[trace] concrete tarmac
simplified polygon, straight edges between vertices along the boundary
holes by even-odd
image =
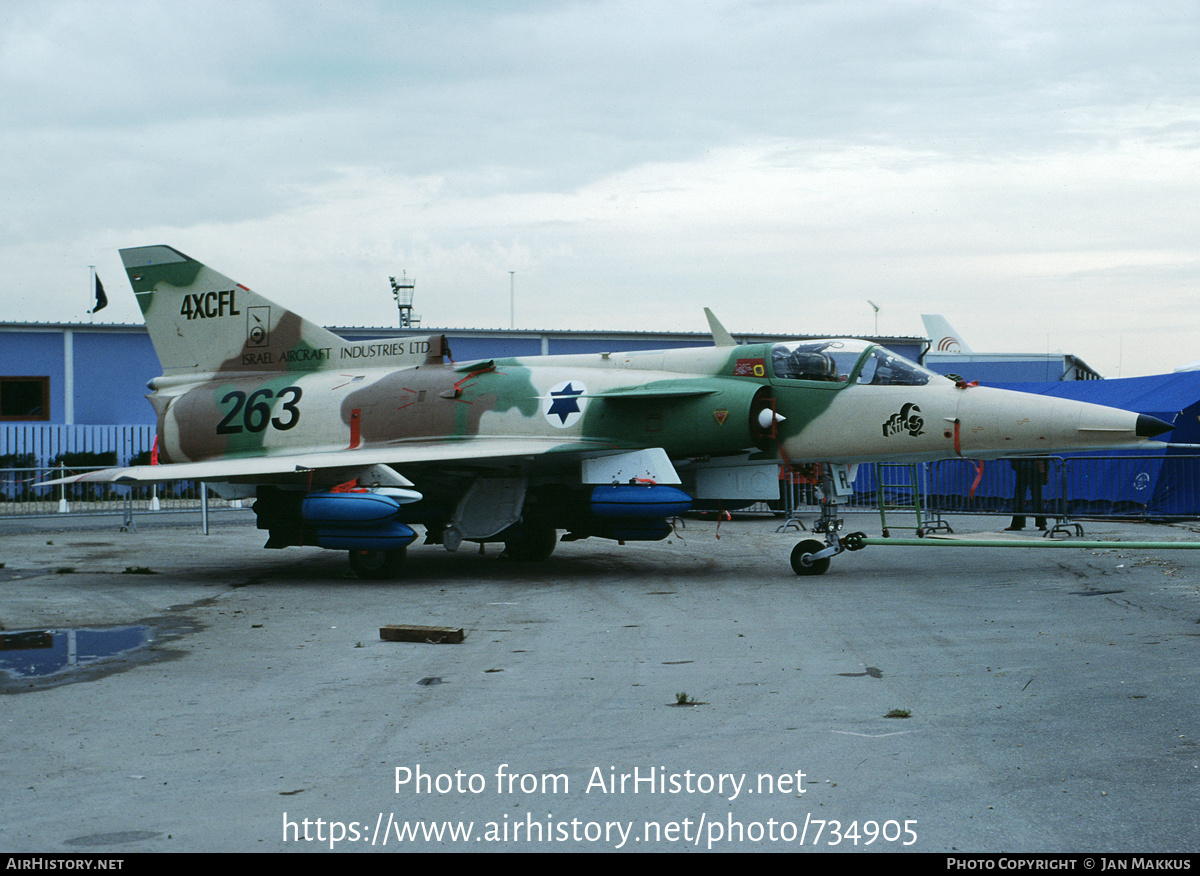
[[[476,551],[413,546],[403,582],[383,583],[354,579],[343,553],[304,547],[265,552],[249,512],[226,512],[204,537],[195,523],[122,532],[108,519],[64,531],[59,521],[3,521],[0,534],[0,624],[5,632],[147,626],[151,641],[138,651],[40,677],[0,672],[1,850],[10,852],[337,851],[648,851],[1193,852],[1200,848],[1200,554],[1193,551],[942,549],[874,546],[836,558],[825,576],[797,578],[787,563],[797,534],[778,534],[773,519],[693,520],[666,542],[623,545],[593,539],[560,545],[550,561],[525,566]],[[1087,523],[1087,538],[1177,542],[1200,537],[1186,525]],[[381,642],[379,628],[392,623],[464,627],[462,644]],[[995,518],[951,518],[957,531],[979,532],[1005,525]],[[851,514],[847,527],[878,535],[878,517]]]

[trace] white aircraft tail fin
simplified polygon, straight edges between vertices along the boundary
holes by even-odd
[[[942,315],[922,314],[921,318],[932,343],[930,352],[939,353],[969,353],[973,352],[972,348],[963,341],[961,334],[956,331]]]

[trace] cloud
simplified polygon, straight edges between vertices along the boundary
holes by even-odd
[[[21,96],[1,132],[0,299],[8,319],[76,319],[75,292],[91,262],[115,274],[117,246],[166,242],[328,323],[394,321],[386,278],[403,269],[418,277],[417,308],[428,324],[507,326],[509,271],[516,271],[518,323],[538,327],[704,329],[698,307],[711,303],[734,330],[869,331],[874,325],[866,297],[882,304],[881,331],[920,334],[919,313],[943,310],[982,348],[1066,346],[1101,367],[1111,349],[1151,350],[1165,323],[1155,307],[1132,307],[1135,298],[1182,304],[1194,285],[1200,101],[1195,99],[1197,14],[1189,4],[1065,6],[1024,3],[568,3],[38,3],[13,0],[0,15],[0,88]],[[139,319],[109,277],[112,318]],[[1153,367],[1165,368],[1174,352],[1157,344]],[[1037,317],[1011,319],[1021,307]]]

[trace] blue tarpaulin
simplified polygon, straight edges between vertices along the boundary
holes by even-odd
[[[1147,414],[1177,425],[1173,431],[1163,436],[1162,447],[1143,451],[1115,451],[1064,455],[1062,491],[1071,514],[1108,513],[1126,514],[1137,509],[1150,516],[1200,516],[1200,458],[1196,449],[1178,445],[1200,444],[1200,372],[1181,372],[1143,377],[1085,381],[1067,381],[1038,384],[995,384],[999,388],[1065,398]]]

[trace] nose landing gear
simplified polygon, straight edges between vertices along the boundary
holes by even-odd
[[[823,495],[820,518],[813,524],[812,533],[824,533],[824,541],[816,539],[805,539],[794,546],[790,558],[791,566],[795,574],[805,576],[820,575],[828,570],[831,558],[845,551],[856,551],[862,549],[866,534],[858,531],[839,538],[837,534],[843,527],[845,521],[837,515],[837,493],[834,479],[836,466],[827,465],[822,467],[820,487]]]

